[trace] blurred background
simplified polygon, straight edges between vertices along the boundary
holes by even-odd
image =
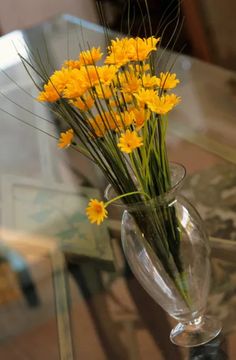
[[[193,55],[203,60],[235,70],[236,66],[236,46],[233,40],[236,33],[236,24],[235,20],[236,6],[235,1],[231,0],[224,1],[218,0],[183,0],[181,3],[180,23],[184,19],[178,42],[174,47],[177,51],[181,50],[185,53]],[[62,13],[68,13],[89,21],[97,23],[101,22],[97,9],[97,2],[94,0],[22,0],[10,0],[6,1],[0,0],[0,33],[4,34],[16,29],[21,29],[30,27],[48,19],[53,16]],[[114,29],[121,30],[121,22],[123,25],[123,32],[127,27],[127,11],[127,0],[100,0],[109,26]],[[167,1],[161,0],[148,0],[148,4],[150,11],[151,22],[153,29],[157,29],[163,15],[172,14],[169,20],[173,19],[177,14],[178,0]],[[145,4],[145,0],[140,0],[138,5],[136,0],[130,0],[130,15],[132,26],[131,32],[134,34],[141,33],[140,24],[141,20],[140,7],[144,10]],[[166,30],[163,42],[166,46],[165,41],[173,30],[176,22],[172,22]]]

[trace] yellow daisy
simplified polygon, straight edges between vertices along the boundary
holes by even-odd
[[[113,52],[112,52],[109,54],[107,56],[105,60],[105,64],[110,64],[114,65],[118,67],[120,67],[128,63],[129,61],[129,60],[128,56],[124,53],[122,49],[120,49]]]
[[[151,101],[157,96],[157,92],[152,89],[147,89],[141,88],[137,94],[134,94],[135,98],[138,100],[139,104],[141,107]]]
[[[109,103],[111,107],[118,107],[120,108],[122,106],[126,108],[127,106],[128,105],[133,102],[133,98],[131,94],[127,93],[124,93],[120,94],[115,92],[116,91],[116,89],[114,89],[115,91],[114,91],[116,95],[118,95],[115,97],[112,95],[113,96]]]
[[[110,99],[113,95],[111,90],[109,86],[104,85],[100,84],[102,85],[97,85],[95,88],[96,94],[98,98],[103,99]]]
[[[60,97],[66,86],[70,78],[71,74],[70,70],[68,69],[63,68],[63,69],[55,71],[51,77],[49,78],[48,83],[44,85],[44,89],[39,95],[37,98],[38,101],[47,102],[53,102],[57,101]]]
[[[69,129],[68,131],[64,132],[63,131],[60,135],[60,138],[58,142],[58,147],[62,149],[62,148],[66,148],[70,146],[72,142],[74,135],[73,129]]]
[[[78,108],[83,111],[87,111],[87,110],[91,109],[94,104],[94,100],[90,94],[88,94],[81,97],[82,98],[77,98],[77,99],[72,101],[73,105],[77,107]]]
[[[118,69],[117,67],[113,65],[109,66],[107,65],[105,65],[97,68],[100,82],[105,85],[110,85],[110,84],[114,78],[116,74]]]
[[[105,64],[112,64],[118,66],[116,67],[120,67],[126,64],[130,61],[130,39],[126,38],[115,38],[117,39],[111,41],[111,46],[108,47],[108,54],[105,60]]]
[[[142,85],[146,88],[151,88],[157,86],[158,86],[159,82],[158,80],[159,80],[156,76],[152,76],[149,74],[144,74],[142,77]]]
[[[71,71],[69,69],[63,68],[60,70],[55,71],[51,77],[50,78],[49,83],[52,83],[56,90],[61,94],[65,88],[69,80],[71,75]]]
[[[124,130],[124,129],[132,124],[134,120],[134,115],[133,111],[123,111],[125,112],[120,112],[116,114],[116,119],[117,131],[120,130]]]
[[[172,110],[174,106],[175,106],[179,103],[181,99],[174,94],[169,94],[171,95],[165,95],[160,97],[158,96],[151,101],[147,101],[149,102],[147,104],[150,110],[158,114],[163,115],[167,113]]]
[[[102,113],[100,114],[102,115],[98,114],[93,118],[90,119],[89,122],[91,126],[97,137],[103,137],[106,133],[109,130],[113,130],[116,128],[116,124],[114,120],[114,116],[112,113],[107,111],[107,112]]]
[[[129,55],[130,60],[135,61],[143,61],[147,59],[151,52],[152,51],[156,50],[156,46],[157,44],[160,40],[160,38],[156,38],[152,36],[152,37],[142,39],[138,37],[134,39],[134,38],[129,39],[130,53],[130,57]]]
[[[95,66],[91,65],[83,67],[80,71],[80,80],[84,86],[85,85],[88,89],[89,88],[93,87],[99,84],[99,79],[98,68]]]
[[[71,79],[68,83],[66,88],[63,93],[63,97],[69,99],[73,99],[81,97],[87,90],[88,89],[86,85],[77,79]]]
[[[127,74],[121,74],[119,78],[120,79],[121,87],[121,91],[131,94],[138,91],[141,85],[141,80],[137,78],[134,74],[130,73],[125,73]]]
[[[111,111],[108,111],[104,113],[106,123],[106,127],[110,130],[115,130],[117,128],[116,113],[115,113]]]
[[[177,78],[176,80],[176,74],[174,73],[172,74],[168,72],[164,73],[162,72],[161,71],[160,76],[158,79],[158,86],[162,89],[166,90],[175,88],[179,83],[180,82]]]
[[[37,98],[38,101],[43,102],[55,102],[60,99],[60,95],[58,91],[56,89],[52,83],[49,83],[44,85],[44,90],[41,92],[39,94]]]
[[[134,131],[126,130],[126,132],[122,134],[119,140],[118,146],[121,150],[121,151],[129,154],[130,153],[135,149],[138,148],[143,145],[143,141],[142,137],[139,137],[136,131]]]
[[[92,129],[95,133],[97,137],[102,137],[104,136],[106,132],[106,128],[104,123],[101,119],[99,115],[97,115],[95,120],[90,118],[89,123],[92,128]]]
[[[150,70],[150,64],[146,64],[142,63],[140,64],[130,64],[129,67],[130,71],[134,71],[133,72],[141,74],[145,72]]]
[[[97,223],[95,224],[99,225],[103,222],[105,218],[107,218],[108,213],[105,207],[105,205],[103,201],[99,201],[96,199],[91,199],[86,209],[86,213],[90,222],[93,223]]]
[[[63,92],[63,97],[69,99],[73,99],[81,97],[88,89],[90,87],[87,81],[84,80],[84,71],[76,69],[72,69],[70,72],[70,76],[68,80],[65,88]]]
[[[92,48],[86,51],[82,51],[80,54],[79,59],[80,64],[83,65],[92,65],[101,59],[103,54],[101,51],[100,47],[97,48],[93,47]]]
[[[71,60],[67,60],[63,63],[63,67],[70,69],[80,69],[81,65],[81,62],[79,60],[75,60],[69,59]]]
[[[134,118],[135,126],[136,130],[139,131],[144,125],[145,121],[147,121],[148,120],[150,116],[150,111],[148,110],[143,109],[145,108],[141,108],[139,109],[133,109],[133,111],[135,119]]]

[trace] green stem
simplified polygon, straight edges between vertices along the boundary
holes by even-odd
[[[106,207],[112,203],[124,197],[130,196],[133,195],[140,194],[145,196],[150,200],[151,200],[149,196],[149,195],[144,192],[140,191],[136,191],[132,192],[124,194],[117,196],[114,198],[105,203],[105,207]]]

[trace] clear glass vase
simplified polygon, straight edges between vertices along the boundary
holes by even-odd
[[[216,337],[221,330],[221,326],[217,319],[204,315],[209,291],[210,275],[209,246],[207,237],[202,220],[195,209],[183,196],[179,195],[179,190],[185,175],[185,169],[181,165],[171,164],[171,175],[172,187],[170,191],[150,201],[127,205],[122,217],[121,234],[123,249],[128,262],[134,274],[143,287],[156,302],[174,318],[179,322],[176,327],[172,329],[170,336],[171,341],[176,344],[187,347],[197,346],[205,343]],[[105,196],[111,200],[112,194],[112,188],[108,187]]]

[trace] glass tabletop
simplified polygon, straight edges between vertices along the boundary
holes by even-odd
[[[84,213],[89,198],[102,195],[107,184],[100,171],[79,154],[71,149],[64,151],[58,150],[56,138],[65,124],[54,119],[46,106],[35,101],[37,90],[23,67],[17,52],[30,59],[31,52],[39,54],[49,73],[60,67],[66,58],[75,58],[82,47],[106,45],[103,28],[69,15],[63,15],[32,29],[14,32],[0,38],[1,53],[0,58],[0,180],[0,210],[1,232],[0,255],[0,340],[0,358],[5,359],[116,359],[232,359],[236,359],[236,267],[235,263],[236,247],[236,164],[234,115],[236,110],[235,73],[207,64],[187,56],[166,52],[164,56],[175,59],[175,71],[181,81],[177,91],[182,98],[181,106],[174,110],[169,123],[168,150],[171,161],[182,163],[186,167],[188,175],[182,191],[196,206],[204,220],[209,234],[212,252],[212,285],[207,310],[223,321],[223,331],[219,337],[204,346],[188,349],[177,347],[170,343],[169,334],[174,322],[148,295],[139,284],[128,267],[120,245],[120,213],[114,212],[111,218],[98,228],[88,223]]]

